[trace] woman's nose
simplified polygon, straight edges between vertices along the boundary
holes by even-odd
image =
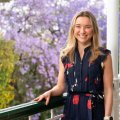
[[[81,27],[80,31],[81,33],[85,33],[85,28],[83,27]]]

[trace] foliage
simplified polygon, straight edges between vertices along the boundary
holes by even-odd
[[[9,2],[11,0],[0,0],[0,2]]]
[[[14,87],[12,86],[15,81],[12,79],[11,78],[14,68],[16,60],[17,60],[17,56],[14,52],[14,42],[12,41],[5,41],[2,36],[1,34],[0,37],[0,108],[4,108],[9,106],[10,102],[14,99]]]

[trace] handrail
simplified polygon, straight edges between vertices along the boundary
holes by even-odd
[[[41,112],[43,112],[50,109],[61,106],[63,105],[66,98],[66,96],[54,96],[56,97],[51,97],[49,104],[46,106],[45,104],[45,100],[44,100],[40,102],[30,101],[32,102],[25,103],[18,105],[10,107],[4,109],[0,109],[0,120],[13,120],[18,118],[22,118],[28,116]]]

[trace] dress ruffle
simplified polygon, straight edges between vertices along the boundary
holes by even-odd
[[[101,62],[104,62],[109,54],[111,54],[111,51],[107,49],[101,47],[100,50],[102,54],[101,53],[100,58]]]

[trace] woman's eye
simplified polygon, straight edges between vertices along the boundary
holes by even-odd
[[[76,26],[76,28],[80,28],[80,26]]]
[[[91,26],[87,26],[84,28],[89,28],[87,29],[91,28]]]

